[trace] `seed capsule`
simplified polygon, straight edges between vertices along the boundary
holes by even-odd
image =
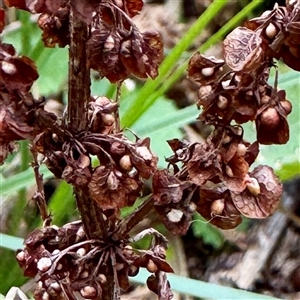
[[[147,266],[148,267],[146,267],[149,272],[153,273],[157,272],[158,268],[154,262],[152,261],[154,260],[149,259]]]
[[[101,115],[102,121],[104,125],[109,126],[113,125],[115,119],[114,118],[111,114],[107,114],[103,113]]]
[[[1,68],[3,72],[10,75],[14,75],[17,71],[16,66],[8,62],[4,61],[2,61],[1,64]]]
[[[122,156],[122,157],[119,162],[120,166],[123,170],[128,172],[129,171],[132,169],[132,165],[131,160],[129,155],[126,155]]]
[[[40,271],[45,272],[51,267],[52,263],[51,259],[48,257],[43,257],[38,261],[37,266],[37,267]]]
[[[16,256],[17,260],[20,261],[20,262],[25,260],[25,252],[24,251],[20,251]]]
[[[292,109],[292,105],[290,101],[286,100],[280,102],[281,105],[284,109],[287,115],[291,113]]]
[[[198,96],[201,100],[202,99],[206,97],[210,94],[212,90],[212,86],[210,85],[203,85],[201,86],[200,87],[198,92]]]
[[[79,248],[76,252],[77,255],[81,257],[82,257],[86,254],[86,250],[83,248]]]
[[[261,191],[260,192],[260,187],[258,182],[256,178],[250,177],[249,180],[246,185],[248,190],[255,196],[259,195]]]
[[[240,143],[239,142],[236,154],[237,156],[242,157],[246,154],[247,148],[244,144]]]
[[[105,284],[107,281],[107,279],[105,275],[104,274],[100,274],[96,277],[98,277],[101,284]]]
[[[267,126],[271,129],[276,127],[278,124],[280,120],[279,116],[275,108],[269,107],[269,108],[262,112],[261,117],[261,123]]]
[[[214,68],[210,67],[206,67],[208,68],[204,68],[201,70],[201,74],[206,77],[208,77],[212,75],[213,75],[214,71]]]
[[[224,209],[225,205],[225,200],[223,199],[218,199],[213,201],[210,207],[211,213],[213,215],[221,215]]]
[[[183,212],[181,210],[175,209],[171,209],[171,211],[166,215],[170,222],[175,223],[181,222],[179,221],[181,220],[183,216]]]
[[[226,174],[230,177],[234,177],[234,176],[233,172],[230,166],[226,165]]]
[[[221,109],[225,109],[228,105],[228,99],[225,97],[221,95],[218,97],[217,106]]]
[[[267,26],[266,31],[266,35],[270,38],[274,38],[277,34],[277,29],[274,25],[274,24],[271,23]]]
[[[148,148],[145,146],[140,146],[136,148],[136,151],[139,156],[140,156],[145,160],[151,161],[153,156],[152,155]]]
[[[84,287],[80,290],[80,292],[81,296],[85,298],[92,298],[96,296],[97,294],[96,288],[95,288],[91,286],[86,286]]]

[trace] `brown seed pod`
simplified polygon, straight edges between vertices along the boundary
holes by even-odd
[[[93,286],[86,286],[82,288],[81,287],[80,293],[82,297],[90,299],[91,298],[92,298],[96,297],[97,293],[96,287],[95,289]]]
[[[262,112],[261,117],[261,123],[269,127],[270,129],[275,128],[278,124],[280,120],[280,118],[275,108],[271,107],[270,107],[266,109],[266,110]]]
[[[213,201],[210,207],[211,213],[213,215],[221,215],[223,212],[225,205],[225,199],[218,199]]]
[[[272,39],[273,38],[276,36],[278,31],[277,30],[276,26],[272,23],[270,23],[265,30],[265,32],[267,36],[268,37]]]
[[[122,156],[119,162],[120,166],[123,170],[129,172],[127,171],[131,171],[133,166],[132,167],[132,163],[129,155],[126,155]]]
[[[146,267],[149,272],[154,273],[158,271],[158,267],[157,266],[153,261],[154,260],[149,259],[148,264],[147,262],[147,267]]]
[[[284,109],[287,115],[291,113],[292,109],[292,105],[290,101],[286,100],[284,100],[280,102],[280,104]]]

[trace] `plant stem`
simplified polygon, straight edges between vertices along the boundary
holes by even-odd
[[[87,127],[87,119],[88,105],[90,97],[90,71],[87,64],[86,47],[86,43],[88,36],[88,26],[74,14],[73,8],[71,3],[70,8],[70,39],[69,62],[68,102],[68,111],[67,122],[69,131],[74,135],[78,132],[85,130]],[[97,203],[89,199],[87,188],[86,189],[75,187],[75,195],[79,211],[81,215],[85,230],[89,238],[102,239],[103,235],[102,225],[99,218],[98,218],[101,213]]]
[[[79,132],[85,130],[87,126],[87,117],[88,105],[90,98],[90,70],[87,64],[86,47],[86,43],[88,36],[88,27],[84,22],[77,18],[73,11],[72,4],[70,6],[70,38],[69,61],[68,105],[68,128],[73,134],[79,131]]]
[[[86,131],[88,125],[88,104],[90,100],[90,70],[88,66],[86,51],[86,42],[88,38],[88,27],[86,23],[79,19],[71,1],[70,6],[70,23],[69,27],[70,35],[69,65],[68,98],[68,104],[67,127],[71,134],[75,137],[78,132]],[[97,203],[90,198],[87,186],[81,187],[74,186],[74,191],[77,203],[78,209],[80,213],[86,234],[89,239],[98,239],[103,241],[107,238],[106,225],[100,208]],[[102,296],[97,300],[113,300],[114,285],[113,268],[111,263],[107,262],[106,270],[107,284],[102,286]]]

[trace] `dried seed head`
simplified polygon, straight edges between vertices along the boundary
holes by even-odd
[[[101,284],[105,284],[107,281],[107,279],[105,275],[103,274],[98,274],[98,276],[96,277],[98,277]]]
[[[175,223],[181,222],[179,221],[181,220],[183,216],[183,212],[181,210],[175,209],[171,209],[171,211],[166,215],[170,222]]]
[[[104,44],[103,51],[104,52],[108,52],[110,51],[114,48],[115,44],[114,40],[112,36],[113,35],[109,35],[106,40]]]
[[[17,71],[16,67],[14,67],[16,66],[10,63],[5,61],[1,61],[1,68],[3,72],[10,75],[14,75]]]
[[[154,260],[149,259],[147,266],[148,267],[146,267],[149,272],[154,273],[158,271],[158,267],[157,266],[153,261]]]
[[[128,245],[127,244],[124,248],[124,252],[129,256],[132,256],[133,252],[133,250],[132,246]]]
[[[261,104],[266,104],[270,102],[271,97],[270,97],[267,95],[263,95],[260,100]]]
[[[95,103],[101,107],[103,107],[111,103],[109,99],[107,97],[103,96],[100,96],[95,99]]]
[[[225,135],[222,141],[222,144],[227,144],[231,142],[232,139],[233,138],[228,135]]]
[[[198,96],[201,100],[202,99],[206,97],[210,94],[212,90],[212,86],[210,85],[201,85],[198,92]]]
[[[247,150],[247,148],[243,143],[239,143],[237,148],[236,155],[240,157],[246,156],[245,155]]]
[[[119,185],[119,181],[113,171],[111,171],[108,176],[107,178],[106,185],[107,183],[107,188],[111,190],[117,190]]]
[[[270,23],[267,27],[265,33],[266,31],[266,35],[270,38],[274,38],[277,34],[277,29],[273,23]]]
[[[230,84],[231,80],[229,79],[230,80],[226,80],[221,82],[223,89],[226,89]]]
[[[252,194],[256,196],[260,194],[261,190],[260,192],[260,187],[258,182],[256,178],[252,177],[249,177],[249,179],[247,179],[247,183],[246,184],[247,188]]]
[[[50,298],[48,293],[46,292],[45,291],[42,297],[42,300],[49,300]]]
[[[79,248],[76,252],[76,254],[80,257],[84,256],[86,253],[86,249],[84,248]]]
[[[80,278],[84,279],[88,277],[89,276],[89,272],[87,271],[83,271],[80,276]]]
[[[221,109],[225,109],[227,107],[228,103],[228,99],[225,97],[221,95],[218,97],[217,106]]]
[[[92,298],[96,296],[97,294],[96,288],[95,288],[91,286],[84,286],[86,287],[81,288],[80,293],[82,297],[87,298]]]
[[[226,165],[226,174],[230,177],[234,177],[234,176],[233,172],[230,166]]]
[[[51,259],[48,257],[42,257],[42,259],[41,257],[37,263],[37,267],[40,271],[45,272],[51,267],[52,263]]]
[[[210,207],[211,213],[213,215],[221,215],[223,212],[225,205],[225,200],[223,199],[218,199],[213,201]]]
[[[17,260],[21,262],[24,261],[25,261],[26,257],[25,252],[24,251],[20,251],[16,256]]]
[[[59,283],[55,281],[56,282],[54,282],[50,284],[50,288],[54,289],[54,290],[59,292],[61,289],[60,284]]]
[[[85,237],[85,232],[83,228],[83,226],[79,227],[79,228],[76,233],[76,242],[81,239]]]
[[[271,107],[268,108],[262,112],[261,117],[261,123],[267,126],[271,129],[276,127],[280,121],[280,118],[275,108]]]
[[[140,146],[136,148],[136,150],[137,154],[143,158],[143,159],[147,161],[151,161],[153,157],[151,153],[147,147],[145,146]]]
[[[189,205],[188,209],[190,213],[194,213],[196,211],[197,207],[197,206],[194,202],[190,202]]]
[[[108,114],[102,113],[101,116],[103,124],[107,126],[110,126],[114,124],[114,116],[113,116],[110,114]]]
[[[127,171],[131,171],[132,167],[132,165],[131,160],[129,155],[126,155],[122,156],[122,157],[119,162],[120,166],[123,170],[129,172]]]
[[[284,109],[287,115],[291,113],[292,109],[292,105],[290,101],[286,100],[280,102],[281,105]]]
[[[128,271],[128,275],[131,276],[136,276],[138,274],[139,270],[139,268],[133,265],[130,265]]]
[[[208,68],[203,68],[201,71],[202,75],[208,77],[212,75],[213,75],[214,71],[214,68],[210,67],[206,67]]]

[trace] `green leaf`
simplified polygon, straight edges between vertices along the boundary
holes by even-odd
[[[22,189],[35,184],[35,179],[34,175],[33,170],[34,169],[30,168],[25,171],[19,173],[15,175],[10,176],[9,178],[5,178],[1,183],[1,191],[0,195],[3,196],[10,194],[12,194]],[[41,165],[40,170],[40,171],[43,175],[43,179],[45,179],[53,177],[53,175],[48,169],[45,165]]]
[[[60,226],[64,225],[65,223],[69,222],[70,219],[74,218],[74,215],[77,215],[75,201],[73,193],[73,187],[63,180],[62,180],[58,186],[55,190],[54,194],[50,198],[48,207],[53,217],[53,224]]]
[[[278,299],[270,296],[269,296],[236,289],[219,285],[196,280],[168,273],[167,277],[170,283],[172,290],[180,293],[184,295],[188,295],[193,297],[197,297],[207,299],[213,299],[220,300],[218,299],[243,300],[268,300],[266,299],[272,300]],[[131,278],[131,281],[140,284],[145,284],[148,277],[152,274],[141,268],[137,276]]]
[[[193,216],[193,221],[191,225],[191,227],[193,231],[194,236],[198,238],[202,238],[203,242],[212,246],[216,249],[220,249],[223,245],[224,241],[222,235],[218,229],[212,225],[208,223],[208,221],[203,218],[200,214],[196,213]]]
[[[283,165],[280,169],[276,171],[276,173],[282,181],[284,181],[300,175],[300,163],[299,161],[295,161],[291,163],[283,164]]]
[[[23,248],[23,239],[16,237],[8,235],[1,233],[0,234],[0,247],[1,247],[15,251],[19,249]]]

